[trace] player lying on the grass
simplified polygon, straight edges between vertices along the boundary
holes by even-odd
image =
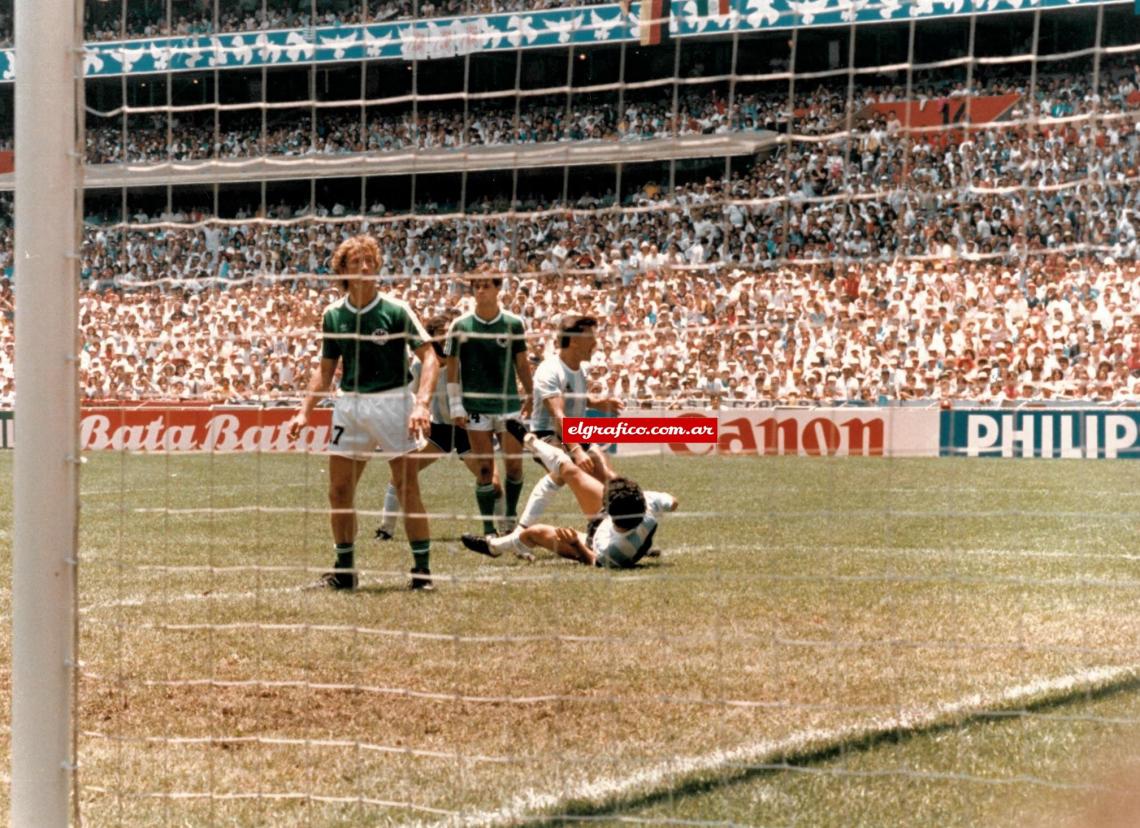
[[[310,380],[302,407],[290,424],[290,437],[294,440],[308,423],[318,402],[329,394],[339,363],[342,368],[341,393],[335,401],[329,445],[329,499],[336,558],[333,571],[326,573],[322,581],[333,589],[354,589],[358,582],[354,559],[357,518],[354,502],[357,485],[369,458],[378,450],[388,454],[390,471],[405,515],[405,529],[414,559],[410,586],[414,589],[431,589],[429,524],[419,490],[418,473],[422,434],[429,429],[428,401],[439,371],[439,363],[422,325],[409,305],[381,294],[376,281],[381,259],[377,242],[362,234],[342,242],[332,257],[332,271],[341,276],[346,294],[327,309],[323,314],[321,359]],[[420,390],[413,396],[408,354],[410,348],[423,364]]]
[[[419,451],[419,472],[439,459],[449,455],[454,451],[477,478],[479,471],[478,463],[472,455],[467,431],[453,424],[448,411],[445,371],[440,370],[429,408],[431,421],[427,444]],[[397,491],[394,481],[390,481],[386,489],[382,522],[376,531],[377,540],[390,540],[394,535],[399,509]],[[454,314],[433,317],[425,325],[430,338],[432,346],[441,364],[444,359],[442,343]],[[498,479],[497,468],[493,468],[493,483],[496,495],[496,515],[503,502],[501,486]],[[418,390],[423,365],[418,360],[412,365],[413,389]]]
[[[596,347],[597,318],[589,316],[569,315],[560,322],[558,337],[558,353],[545,359],[535,371],[533,380],[534,410],[531,429],[538,439],[565,451],[578,468],[604,483],[615,475],[604,452],[599,446],[588,444],[563,444],[563,418],[568,417],[585,417],[587,406],[611,414],[619,413],[625,405],[618,398],[588,394],[588,384],[582,365],[589,361]],[[535,524],[564,484],[562,474],[552,471],[540,479],[530,494],[519,523],[523,527]]]
[[[458,317],[450,326],[445,344],[448,404],[453,424],[466,429],[477,467],[475,494],[485,533],[494,533],[495,490],[493,478],[495,463],[492,434],[497,434],[505,457],[505,529],[513,528],[523,484],[522,445],[505,429],[507,420],[518,421],[529,415],[532,389],[525,326],[521,318],[501,308],[498,297],[504,281],[499,273],[485,270],[472,275],[469,281],[475,300],[474,310]]]
[[[481,554],[497,557],[509,549],[522,558],[532,556],[531,549],[537,546],[551,550],[563,557],[593,566],[619,568],[632,567],[650,552],[661,514],[677,510],[677,500],[668,493],[642,490],[633,480],[615,476],[603,484],[577,466],[564,451],[540,441],[532,434],[526,434],[524,443],[552,473],[559,473],[574,493],[584,514],[591,519],[586,532],[544,524],[521,527],[504,537],[462,535],[463,546]]]

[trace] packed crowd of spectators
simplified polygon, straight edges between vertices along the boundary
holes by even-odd
[[[163,4],[154,4],[150,11],[130,9],[124,23],[120,18],[118,7],[101,10],[90,7],[84,35],[89,42],[137,38],[206,35],[218,33],[244,32],[377,23],[415,19],[491,14],[597,5],[613,0],[367,0],[360,2],[353,0],[321,0],[315,15],[309,2],[279,4],[271,1],[263,11],[261,1],[241,3],[219,2],[215,17],[214,0],[203,0],[192,13],[179,7],[169,21]],[[0,31],[10,33],[10,20],[7,28]]]
[[[877,149],[906,128],[896,116],[867,117],[867,106],[910,99],[924,110],[949,112],[969,96],[1016,94],[1016,102],[1003,118],[1012,124],[1035,119],[1061,119],[1091,115],[1123,116],[1137,108],[1128,97],[1140,87],[1136,68],[1106,61],[1095,90],[1088,75],[1080,71],[1041,73],[1031,90],[1026,78],[997,74],[971,83],[914,79],[909,90],[901,85],[870,85],[851,96],[844,81],[797,90],[791,105],[786,91],[736,88],[730,101],[723,90],[687,88],[677,99],[675,111],[669,87],[659,87],[660,94],[639,100],[582,101],[566,96],[470,102],[468,108],[428,106],[396,113],[387,110],[354,108],[282,111],[267,110],[263,131],[261,112],[222,115],[216,127],[210,113],[179,118],[151,115],[130,117],[124,132],[122,118],[87,122],[87,160],[91,164],[134,163],[281,156],[329,155],[596,140],[628,141],[766,130],[812,137],[840,133],[850,128],[857,149]],[[940,123],[918,136],[917,144],[940,146]],[[1106,137],[1133,126],[1114,119],[1106,129]]]
[[[991,404],[1012,401],[1140,401],[1140,279],[1137,262],[1046,254],[1020,263],[943,260],[783,265],[770,268],[688,269],[664,263],[655,244],[630,238],[591,273],[532,269],[506,277],[502,302],[528,322],[536,359],[552,349],[554,327],[561,313],[591,313],[604,320],[601,346],[587,370],[595,388],[619,395],[632,406],[711,407],[968,399]],[[296,400],[317,358],[321,309],[338,294],[326,271],[329,253],[344,235],[365,229],[390,252],[392,237],[383,226],[317,224],[304,230],[277,228],[282,236],[299,235],[313,274],[288,266],[272,278],[257,266],[266,238],[249,227],[228,239],[242,246],[217,249],[217,271],[203,245],[191,242],[189,252],[168,236],[168,254],[198,259],[215,278],[146,284],[146,275],[165,275],[148,242],[134,245],[139,261],[124,278],[91,279],[81,297],[83,394],[88,399],[204,399],[217,401]],[[424,319],[471,302],[460,279],[442,277],[429,266],[422,273],[385,279],[385,289],[408,301]],[[13,402],[11,285],[0,279],[0,405]],[[85,261],[105,248],[105,242],[89,238]]]
[[[610,103],[587,106],[530,102],[524,98],[521,104],[475,106],[465,115],[463,109],[408,111],[399,115],[370,113],[362,117],[361,111],[319,111],[315,121],[307,110],[290,118],[273,113],[262,134],[259,114],[254,122],[215,131],[213,124],[171,121],[159,116],[131,119],[125,142],[122,124],[87,127],[87,156],[89,164],[182,161],[213,158],[243,158],[271,155],[289,156],[397,151],[412,149],[461,149],[475,146],[597,140],[645,140],[683,135],[718,134],[759,129],[766,112],[778,108],[778,103],[763,103],[755,96],[742,96],[731,109],[721,95],[691,93],[680,97],[676,117],[669,102],[627,102],[620,115]]]

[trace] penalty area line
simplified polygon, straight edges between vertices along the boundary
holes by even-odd
[[[1100,667],[1059,677],[1040,679],[993,693],[971,694],[956,700],[904,710],[891,717],[874,717],[871,721],[829,729],[808,729],[780,739],[766,739],[701,755],[673,758],[620,777],[570,779],[560,792],[532,790],[519,793],[499,809],[463,815],[462,824],[488,826],[539,822],[548,818],[555,821],[567,807],[595,806],[596,810],[582,812],[600,815],[620,808],[624,802],[674,791],[708,773],[737,771],[752,766],[794,763],[884,737],[919,733],[940,727],[964,725],[968,722],[1001,713],[1059,703],[1089,693],[1104,692],[1140,681],[1140,665]],[[436,825],[457,825],[449,819]]]

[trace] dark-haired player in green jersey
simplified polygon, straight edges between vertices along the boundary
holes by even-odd
[[[450,326],[445,346],[448,401],[453,424],[466,429],[478,468],[476,479],[476,499],[486,534],[494,533],[495,488],[493,480],[494,458],[492,434],[497,434],[505,456],[505,532],[514,528],[523,481],[522,445],[506,429],[507,420],[520,421],[529,415],[532,390],[531,370],[527,355],[526,328],[521,318],[501,308],[498,300],[504,279],[497,273],[483,271],[473,275],[469,281],[475,300],[474,310],[457,318]]]

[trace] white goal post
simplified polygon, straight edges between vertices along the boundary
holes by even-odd
[[[80,212],[82,201],[82,12],[79,0],[37,0],[16,4],[17,81],[15,93],[16,158],[15,280],[17,409],[22,437],[15,451],[13,479],[14,506],[11,741],[11,825],[67,826],[75,763],[74,720],[78,476],[77,297]]]

